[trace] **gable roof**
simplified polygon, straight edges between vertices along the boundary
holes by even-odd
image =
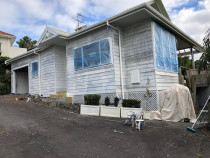
[[[170,17],[169,17],[168,13],[165,8],[161,0],[149,0],[147,3],[155,9],[169,20],[171,21]]]
[[[46,26],[46,27],[40,38],[37,43],[37,45],[38,45],[43,42],[50,39],[55,37],[58,36],[68,37],[70,34],[70,33],[60,30],[59,29],[48,26]]]

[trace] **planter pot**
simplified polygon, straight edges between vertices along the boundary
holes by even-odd
[[[101,110],[100,108],[100,116],[113,117],[120,118],[120,107],[116,107],[104,106],[100,106]]]
[[[86,105],[81,105],[80,110],[80,114],[85,115],[99,116],[100,108],[100,106]]]
[[[151,111],[144,111],[144,113],[143,118],[146,119],[150,119]]]
[[[133,112],[137,114],[141,114],[142,112],[142,108],[131,108],[125,107],[121,107],[121,118],[127,118],[127,114],[131,112]]]

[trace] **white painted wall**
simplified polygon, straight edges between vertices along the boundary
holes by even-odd
[[[143,23],[139,23],[135,25],[130,26],[123,29],[123,70],[124,76],[123,76],[125,83],[125,92],[135,92],[140,91],[145,92],[146,88],[147,80],[148,77],[150,80],[150,90],[154,91],[156,90],[155,71],[154,64],[153,49],[152,32],[151,27],[151,23],[150,21],[146,21]],[[140,83],[138,84],[132,84],[131,81],[131,73],[134,69],[139,71],[140,79]]]
[[[11,77],[11,91],[12,93],[16,93],[16,84],[15,79],[16,81],[15,74],[14,70],[19,68],[23,66],[28,66],[29,82],[29,93],[32,94],[39,94],[39,83],[38,78],[32,78],[31,74],[32,66],[31,68],[31,63],[39,61],[38,60],[38,56],[36,55],[31,55],[31,56],[23,58],[11,63],[11,68],[12,72]]]
[[[55,63],[56,79],[56,92],[65,91],[66,91],[67,82],[66,71],[66,61],[67,63],[66,56],[66,52],[65,47],[57,47],[53,48],[55,49]]]
[[[74,60],[73,49],[78,47],[92,43],[100,40],[106,38],[112,37],[112,31],[108,31],[106,27],[104,27],[100,29],[74,39],[69,41],[66,48],[67,56],[67,92],[71,95],[82,95],[87,94],[108,93],[114,93],[116,92],[115,81],[115,71],[114,66],[112,63],[108,65],[100,66],[98,67],[75,71],[74,68]],[[111,52],[112,54],[113,50],[112,48]]]
[[[41,86],[41,94],[45,97],[49,97],[51,93],[52,94],[55,94],[56,92],[56,81],[55,76],[56,78],[55,71],[55,51],[54,47],[52,47],[47,49],[42,52],[41,53]]]
[[[11,47],[11,42],[9,38],[7,37],[0,37],[1,50],[2,52],[1,56],[6,56],[12,58],[27,52],[27,49],[25,48],[19,48]]]
[[[16,71],[15,70],[16,80],[16,93],[22,94],[29,93],[29,85],[28,76],[28,72]]]

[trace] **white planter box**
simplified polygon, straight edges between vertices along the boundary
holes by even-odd
[[[127,114],[131,112],[133,112],[139,115],[140,114],[142,113],[142,108],[131,108],[125,107],[121,107],[121,118],[127,118]]]
[[[100,110],[100,106],[86,105],[81,105],[80,110],[80,114],[84,115],[88,115],[99,116]]]
[[[101,110],[100,111],[100,116],[113,117],[120,118],[120,107],[116,107],[104,106],[100,106]]]
[[[150,119],[151,111],[144,111],[144,115],[143,118],[146,119]]]

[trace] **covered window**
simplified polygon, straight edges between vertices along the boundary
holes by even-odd
[[[38,76],[38,62],[34,62],[33,64],[32,62],[32,78],[37,78]]]
[[[79,70],[88,68],[95,67],[102,65],[108,64],[111,62],[110,53],[110,46],[109,41],[108,39],[104,39],[97,42],[87,45],[74,49],[74,64],[75,70]]]
[[[155,24],[154,31],[155,39],[155,43],[156,61],[156,66],[157,68],[171,71],[178,72],[178,64],[177,55],[176,40],[175,36],[159,25],[157,24]]]

